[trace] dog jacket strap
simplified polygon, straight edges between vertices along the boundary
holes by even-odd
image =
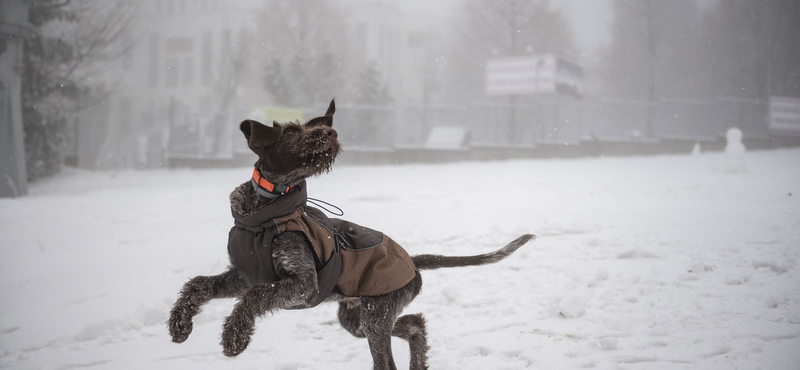
[[[321,303],[333,292],[342,269],[342,263],[341,254],[339,254],[338,247],[336,252],[332,254],[330,258],[323,268],[317,272],[318,280],[318,294],[316,299],[311,306],[316,306]]]
[[[337,284],[338,279],[341,273],[342,267],[341,249],[350,246],[349,242],[345,238],[338,230],[334,229],[333,230],[335,244],[333,253],[323,268],[317,271],[318,281],[318,295],[315,301],[313,302],[312,307],[322,303],[333,291]]]
[[[237,222],[235,226],[229,231],[228,247],[228,251],[231,262],[236,268],[240,276],[250,285],[263,284],[269,284],[278,280],[274,270],[272,260],[272,240],[277,234],[277,227],[269,227],[258,229],[251,227],[247,227]]]

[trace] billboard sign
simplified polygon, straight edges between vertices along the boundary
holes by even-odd
[[[583,93],[583,86],[584,76],[582,67],[574,63],[565,60],[561,58],[557,58],[556,77],[555,81],[556,85],[556,91],[560,93],[573,96],[577,98],[581,97]]]
[[[795,136],[800,136],[800,99],[774,96],[769,96],[769,128],[772,133],[783,134]]]
[[[502,95],[548,93],[555,92],[554,85],[556,66],[555,58],[551,55],[523,57],[492,59],[486,63],[486,95]]]
[[[567,61],[552,54],[547,55],[491,59],[486,62],[486,79],[485,94],[490,95],[518,95],[548,93],[562,93],[580,97],[583,89],[583,69],[576,64]]]

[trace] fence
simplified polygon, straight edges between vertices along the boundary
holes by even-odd
[[[530,103],[514,105],[499,103],[476,102],[464,105],[399,105],[376,107],[340,104],[337,109],[336,128],[349,144],[363,146],[392,146],[397,144],[412,145],[423,143],[431,129],[436,126],[453,126],[466,127],[471,133],[473,144],[532,145],[544,143],[577,143],[588,140],[650,140],[667,139],[706,140],[720,137],[730,127],[740,127],[746,137],[763,138],[770,136],[767,126],[767,105],[765,101],[731,98],[719,98],[712,100],[662,99],[657,102],[648,102],[613,99],[599,99],[594,101],[558,100],[542,100]],[[324,106],[306,110],[306,116],[310,117],[324,110]]]
[[[430,132],[437,126],[453,126],[467,129],[469,135],[465,145],[474,148],[504,148],[511,150],[558,145],[574,146],[590,143],[655,143],[666,140],[701,141],[716,141],[731,127],[739,127],[747,138],[765,139],[770,137],[767,122],[767,105],[765,101],[734,98],[719,98],[711,100],[663,99],[656,102],[647,102],[604,98],[593,100],[555,99],[530,101],[515,105],[493,102],[478,102],[448,105],[397,104],[388,106],[369,106],[338,103],[334,124],[346,149],[376,153],[400,147],[422,147]],[[191,160],[224,161],[250,154],[236,124],[246,117],[227,114],[201,114],[182,110],[160,115],[167,122],[139,135],[131,145],[120,146],[119,151],[139,168],[165,167],[171,161]],[[303,109],[305,119],[325,112],[327,104]],[[247,112],[244,108],[233,112]]]

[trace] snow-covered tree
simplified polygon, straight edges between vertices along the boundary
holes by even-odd
[[[131,20],[131,4],[118,0],[104,2],[51,0],[29,2],[29,21],[34,29],[24,48],[22,82],[22,101],[28,177],[32,181],[58,172],[63,164],[63,154],[67,121],[72,118],[79,108],[96,103],[114,86],[110,80],[105,83],[90,79],[106,62],[124,53],[132,44],[132,40],[124,39]]]

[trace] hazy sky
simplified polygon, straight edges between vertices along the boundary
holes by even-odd
[[[570,23],[575,35],[576,41],[585,51],[593,51],[599,46],[610,41],[610,23],[612,18],[610,0],[550,0],[551,5],[562,10]],[[388,0],[395,3],[402,9],[409,11],[424,11],[431,12],[445,18],[449,18],[462,2],[462,0]]]
[[[612,18],[610,0],[554,0],[550,3],[563,10],[574,31],[577,43],[587,51],[593,50],[599,46],[610,41],[610,29]]]

